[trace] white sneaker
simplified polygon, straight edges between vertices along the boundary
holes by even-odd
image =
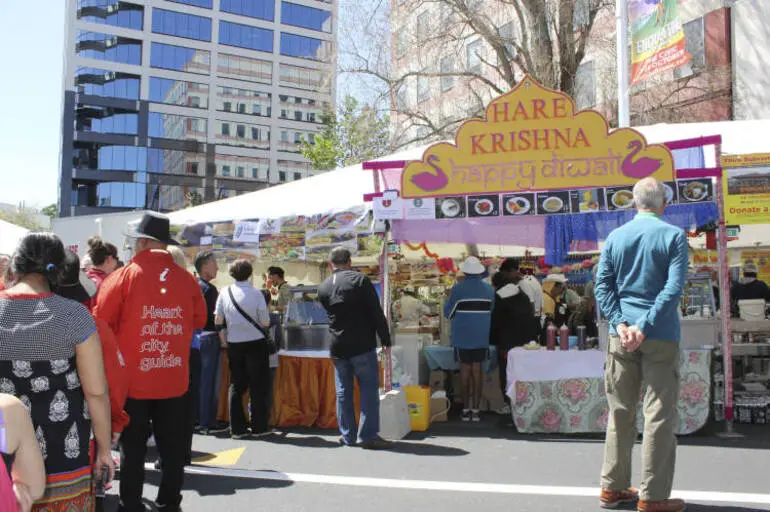
[[[504,406],[496,410],[496,413],[500,415],[509,416],[512,414],[511,408],[509,404],[505,404]]]

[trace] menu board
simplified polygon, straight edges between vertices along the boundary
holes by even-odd
[[[506,194],[502,196],[502,207],[503,215],[508,216],[533,215],[537,213],[536,207],[535,194],[533,193],[519,193],[517,194]]]
[[[472,196],[468,198],[468,209],[470,217],[497,217],[500,213],[500,195],[484,195],[482,196]]]
[[[553,191],[555,192],[543,193],[537,193],[537,213],[540,215],[546,215],[570,213],[570,191]]]
[[[466,197],[448,197],[444,198],[440,198],[436,199],[436,219],[448,219],[465,218],[467,214],[466,201]]]
[[[708,202],[713,200],[714,193],[711,179],[693,179],[691,180],[682,180],[677,182],[679,199],[680,203]]]
[[[677,186],[676,182],[666,182],[664,183],[666,190],[666,202],[668,205],[673,204],[678,204],[679,200],[677,190]]]
[[[610,211],[614,211],[625,210],[633,208],[634,201],[633,200],[633,196],[632,187],[613,187],[609,188],[606,188],[606,197],[607,209]]]
[[[570,201],[571,211],[575,213],[584,213],[602,211],[606,209],[604,189],[595,188],[597,189],[590,189],[570,191]]]

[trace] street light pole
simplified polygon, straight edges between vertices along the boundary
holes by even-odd
[[[618,99],[618,126],[622,128],[630,126],[630,108],[629,85],[629,71],[630,67],[629,62],[628,21],[628,0],[616,0],[616,32],[617,54]]]

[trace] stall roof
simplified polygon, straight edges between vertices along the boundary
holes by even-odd
[[[334,209],[362,204],[363,195],[374,191],[372,174],[362,170],[362,165],[358,164],[326,172],[308,178],[174,212],[170,216],[173,224],[189,224],[250,218],[274,218],[293,215],[322,213]],[[634,128],[643,133],[650,143],[656,143],[721,134],[723,138],[722,152],[728,154],[738,154],[770,152],[765,136],[770,130],[770,120],[734,121],[703,123],[661,124]],[[418,160],[428,145],[413,148],[377,159],[381,161]],[[705,153],[707,167],[715,165],[713,150]]]
[[[13,253],[21,239],[30,231],[15,224],[0,220],[0,254],[5,254],[9,255]]]

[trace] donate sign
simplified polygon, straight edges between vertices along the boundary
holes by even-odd
[[[548,89],[526,76],[513,90],[493,101],[486,110],[485,119],[469,120],[459,128],[455,144],[441,143],[428,147],[421,160],[408,163],[402,174],[402,196],[408,198],[587,188],[632,185],[640,179],[651,176],[663,181],[672,181],[674,177],[673,159],[669,150],[663,145],[647,145],[645,138],[637,131],[625,128],[609,133],[608,123],[598,112],[590,110],[576,112],[574,101],[564,93]]]

